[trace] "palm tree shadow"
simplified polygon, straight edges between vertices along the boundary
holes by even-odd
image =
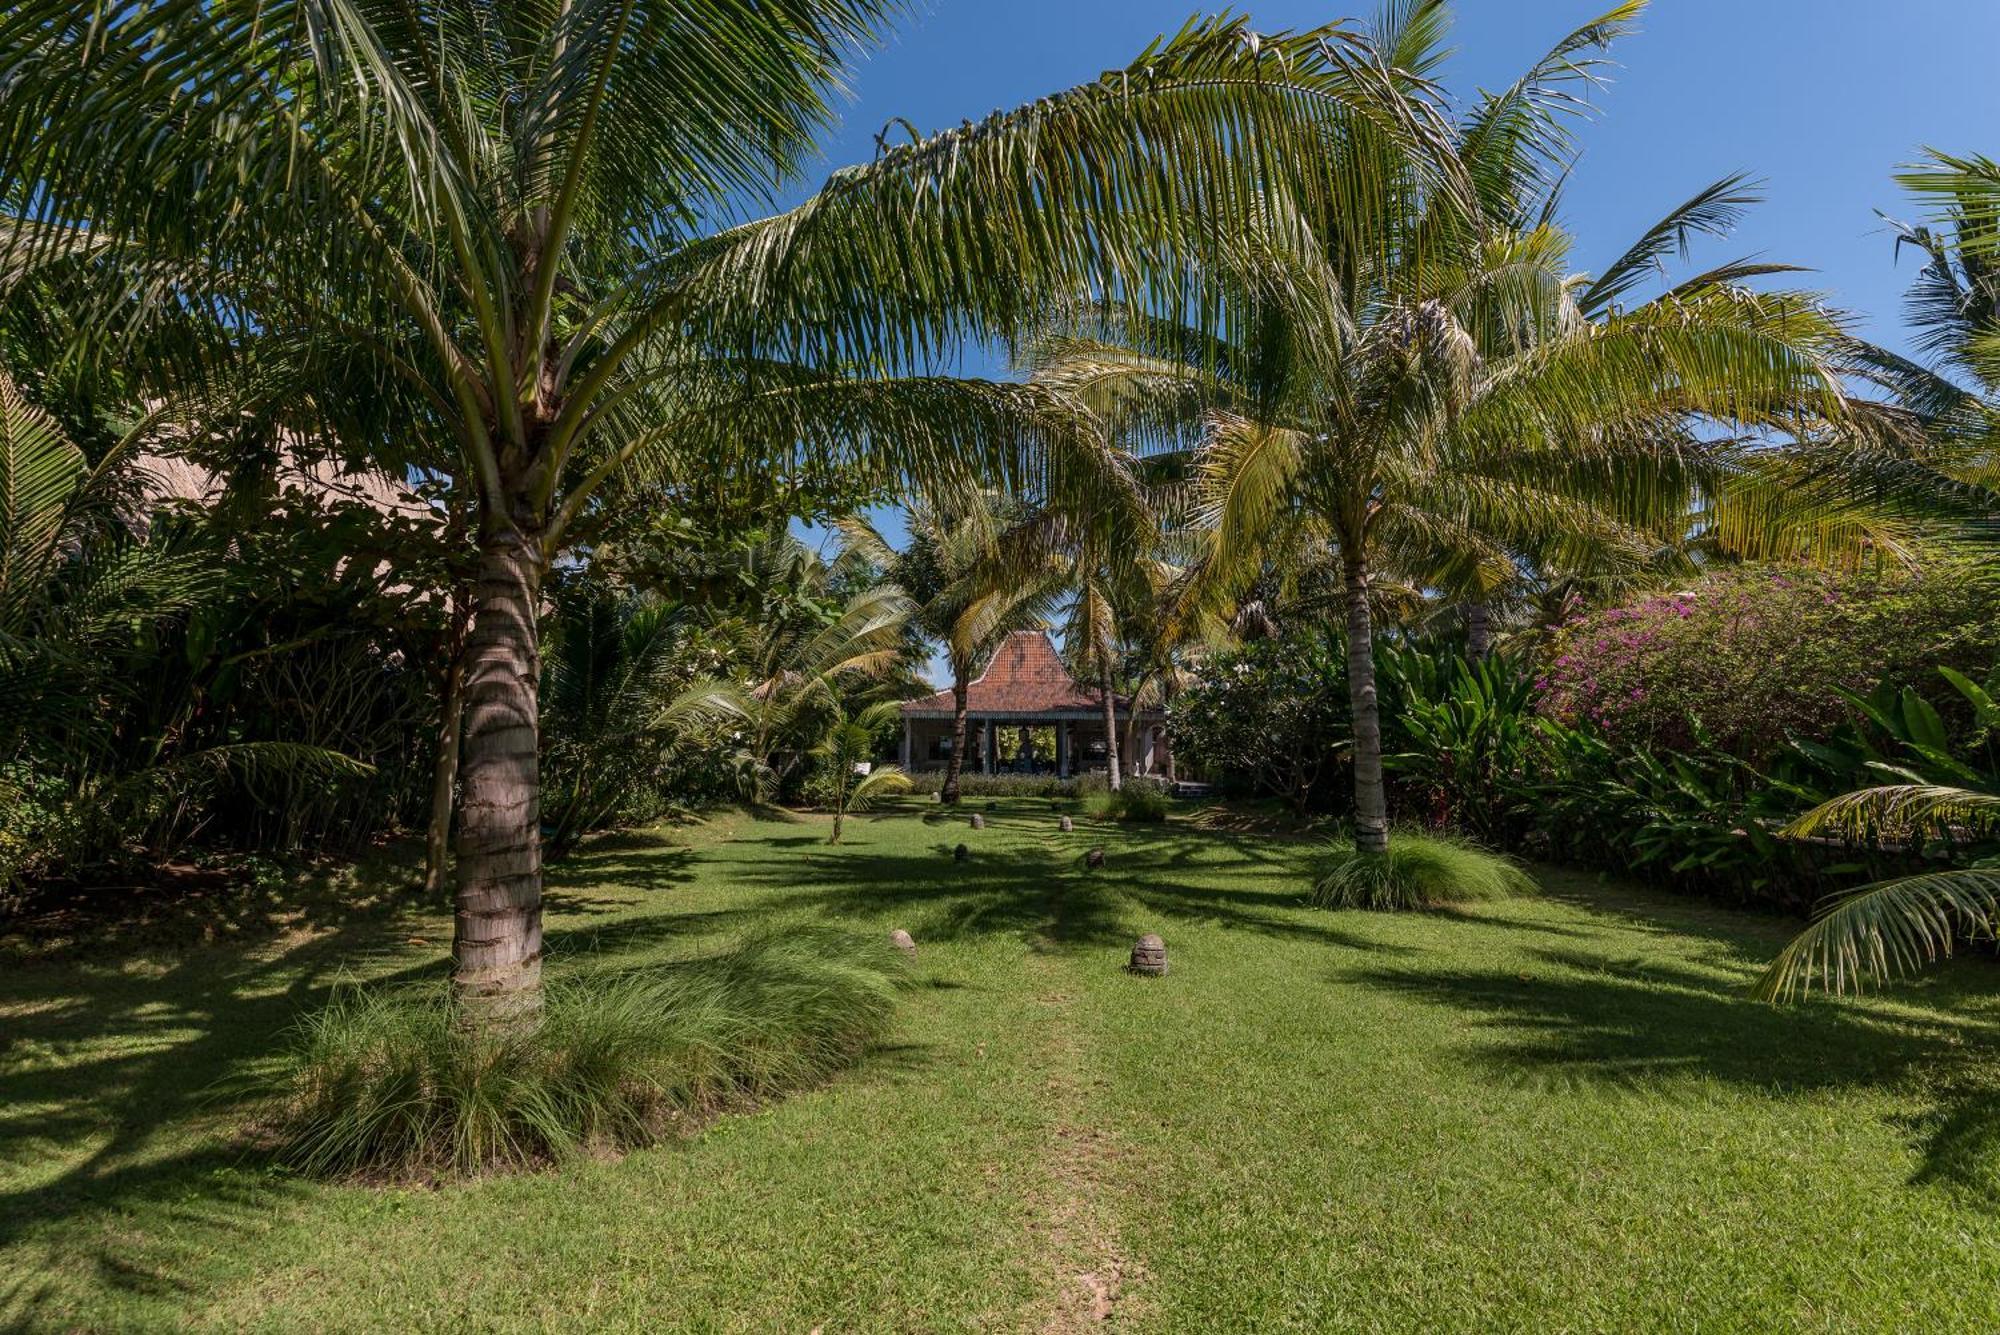
[[[891,914],[921,941],[960,941],[999,935],[1019,937],[1036,950],[1058,951],[1120,940],[1117,897],[1105,883],[1089,881],[1070,869],[1018,849],[982,850],[963,863],[953,859],[954,845],[937,844],[928,854],[847,849],[842,855],[817,859],[804,869],[792,858],[746,867],[744,878],[778,893],[764,902],[780,909],[812,910],[840,916]]]
[[[234,1138],[263,1097],[260,1082],[287,1029],[345,978],[363,976],[385,985],[443,976],[442,955],[411,963],[400,910],[350,916],[325,932],[260,951],[198,945],[150,956],[145,972],[83,967],[46,959],[0,970],[0,1007],[7,1011],[6,1043],[31,1059],[0,1063],[0,1162],[31,1164],[50,1154],[61,1156],[55,1171],[28,1175],[0,1193],[0,1249],[87,1217],[126,1220],[84,1257],[105,1285],[153,1297],[177,1293],[194,1254],[228,1248],[234,1235],[254,1233],[301,1190],[298,1183],[264,1172],[247,1144]],[[64,1280],[52,1272],[50,1286],[12,1288],[0,1306],[0,1329],[31,1323],[34,1304],[59,1293]]]
[[[987,817],[986,831],[945,832],[948,839],[920,852],[856,844],[818,858],[772,858],[744,867],[743,878],[776,893],[775,906],[847,916],[891,912],[922,940],[958,940],[1004,935],[1020,937],[1035,951],[1128,944],[1134,909],[1150,919],[1191,920],[1268,935],[1378,952],[1402,949],[1335,927],[1325,915],[1302,911],[1305,882],[1299,848],[1268,848],[1268,840],[1194,830],[1182,825],[1150,827],[1080,825],[1068,835],[1058,832],[1055,816],[1020,811],[1017,806]],[[1084,855],[1092,846],[1106,849],[1104,868],[1087,868]],[[968,861],[953,860],[958,842],[968,846]],[[998,832],[1015,838],[1001,847],[988,842]],[[1032,844],[1018,842],[1022,833],[1038,837]]]
[[[2000,1179],[2000,1091],[1992,1083],[1997,1026],[1988,1019],[1952,1011],[1953,989],[1914,1019],[1907,1007],[1889,1015],[1851,1004],[1817,1001],[1791,1007],[1770,1007],[1747,997],[1748,972],[1613,958],[1566,951],[1536,950],[1530,970],[1368,969],[1340,973],[1337,980],[1395,992],[1475,1015],[1474,1031],[1484,1033],[1471,1056],[1501,1079],[1541,1086],[1591,1082],[1656,1092],[1688,1077],[1710,1078],[1750,1090],[1781,1093],[1874,1089],[1920,1089],[1933,1106],[1902,1125],[1923,1160],[1911,1182],[1950,1184],[1990,1203]]]

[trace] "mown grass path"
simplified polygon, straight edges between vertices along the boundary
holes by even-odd
[[[893,1041],[830,1086],[718,1124],[690,1142],[535,1176],[386,1192],[275,1177],[229,1142],[243,1109],[227,1088],[342,971],[403,978],[438,973],[443,914],[335,895],[280,931],[232,908],[244,939],[192,946],[112,936],[58,958],[9,942],[0,993],[0,1328],[57,1329],[180,1325],[273,1329],[1084,1330],[1992,1330],[2000,1320],[2000,967],[1970,959],[1883,999],[1770,1010],[1741,995],[1788,925],[1550,874],[1545,896],[1437,915],[1322,914],[1300,904],[1309,844],[1173,827],[1058,831],[1047,803],[1009,801],[977,832],[924,806],[857,821],[836,850],[818,820],[726,817],[691,833],[603,839],[561,870],[551,891],[552,948],[659,959],[699,952],[771,917],[912,930],[921,954]],[[1167,937],[1171,976],[1135,979],[1119,966],[1140,930]],[[1101,873],[1081,866],[1093,842],[1110,854]]]

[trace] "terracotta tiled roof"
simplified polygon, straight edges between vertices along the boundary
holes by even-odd
[[[1020,714],[1102,710],[1101,693],[1081,686],[1072,677],[1043,631],[1016,631],[1005,639],[981,676],[967,684],[969,713]],[[952,693],[948,690],[901,705],[903,714],[949,713],[955,708]],[[1114,704],[1122,713],[1128,704],[1124,697],[1117,697]]]

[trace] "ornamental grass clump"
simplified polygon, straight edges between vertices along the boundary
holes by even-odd
[[[281,1161],[314,1176],[396,1180],[538,1167],[583,1152],[619,1152],[692,1130],[717,1113],[753,1105],[822,1080],[854,1059],[886,1030],[907,964],[887,941],[816,927],[759,932],[721,955],[645,969],[589,970],[551,981],[540,1028],[523,1036],[488,1039],[455,1026],[447,992],[440,988],[354,988],[341,991],[326,1008],[302,1021],[284,1068],[274,1129]]]
[[[1425,909],[1529,893],[1537,887],[1530,876],[1504,857],[1449,837],[1400,831],[1392,835],[1387,853],[1361,852],[1348,840],[1336,845],[1312,888],[1312,902],[1318,907],[1393,910]]]

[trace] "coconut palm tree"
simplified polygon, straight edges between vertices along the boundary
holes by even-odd
[[[539,1012],[542,947],[537,753],[538,603],[548,565],[617,481],[678,439],[731,432],[746,468],[857,450],[885,472],[948,485],[1031,485],[1057,442],[1029,389],[882,385],[884,372],[928,370],[964,336],[1020,332],[1058,291],[1097,290],[1140,312],[1183,309],[1170,257],[1214,245],[1247,211],[1280,193],[1326,198],[1321,177],[1301,171],[1352,125],[1385,140],[1435,138],[1436,116],[1343,24],[1261,39],[1235,18],[1194,23],[1104,79],[989,120],[884,151],[785,214],[729,225],[742,200],[766,197],[806,160],[844,62],[898,7],[886,0],[787,0],[757,5],[686,0],[409,0],[200,0],[80,9],[66,0],[20,0],[0,18],[9,92],[0,103],[0,202],[31,223],[83,224],[115,245],[108,281],[77,297],[78,351],[108,355],[158,325],[186,325],[188,347],[154,371],[202,370],[250,335],[299,348],[302,372],[336,359],[370,370],[381,394],[331,406],[301,379],[295,401],[337,412],[389,404],[420,435],[453,443],[451,470],[475,511],[476,609],[466,645],[454,982],[463,1017],[473,1028],[530,1026]],[[397,424],[383,408],[368,439],[379,463],[398,457]]]
[[[1108,788],[1115,793],[1122,790],[1123,780],[1116,720],[1116,682],[1122,661],[1121,607],[1125,606],[1132,563],[1107,534],[1086,530],[1070,552],[1062,578],[1070,597],[1062,631],[1064,650],[1079,674],[1098,683],[1104,726]]]
[[[1445,167],[1418,171],[1404,143],[1357,136],[1338,158],[1349,202],[1339,213],[1242,231],[1189,281],[1232,317],[1218,326],[1114,320],[1043,346],[1037,379],[1110,409],[1124,428],[1175,443],[1196,432],[1195,469],[1212,541],[1204,565],[1220,587],[1237,587],[1302,550],[1339,564],[1348,649],[1357,850],[1364,856],[1387,852],[1388,820],[1374,671],[1371,593],[1382,568],[1412,570],[1439,550],[1641,551],[1650,541],[1630,515],[1683,513],[1698,438],[1660,428],[1702,415],[1760,427],[1834,409],[1834,383],[1820,352],[1831,330],[1815,306],[1792,297],[1751,295],[1725,279],[1679,290],[1674,300],[1586,320],[1578,310],[1563,234],[1546,219],[1522,229],[1511,219],[1522,175],[1563,159],[1568,139],[1558,116],[1576,83],[1592,77],[1589,56],[1627,26],[1639,7],[1627,4],[1571,35],[1511,89],[1480,99],[1456,129]],[[1433,65],[1436,4],[1398,10],[1376,43],[1414,69]],[[1465,180],[1476,202],[1423,186],[1422,180]]]
[[[847,813],[867,810],[876,799],[891,793],[907,791],[911,785],[908,776],[896,765],[874,765],[865,776],[858,773],[860,765],[870,762],[875,752],[875,739],[881,727],[899,717],[896,701],[881,701],[852,717],[843,709],[837,709],[822,740],[814,747],[813,754],[826,768],[833,786],[833,822],[828,842],[834,846],[840,844]]]
[[[1897,224],[1898,244],[1915,246],[1926,260],[1907,298],[1920,361],[1865,343],[1852,344],[1852,367],[1860,376],[1893,392],[1892,408],[1917,429],[1890,442],[1866,441],[1833,455],[1851,487],[1887,490],[1912,514],[1937,520],[1941,531],[1990,541],[2000,512],[2000,166],[1986,158],[1933,154],[1898,179],[1934,209],[1925,225]],[[1994,934],[2000,927],[2000,866],[1991,856],[1964,867],[1925,872],[1861,887],[1830,900],[1766,971],[1756,992],[1767,1001],[1788,997],[1817,978],[1828,991],[1846,991],[1937,959],[1963,934]],[[1791,835],[1978,844],[2000,832],[2000,787],[1992,773],[1963,765],[1932,744],[1916,747],[1913,766],[1877,766],[1898,782],[1861,789],[1818,806],[1788,827]],[[1948,669],[1944,674],[1973,707],[1975,721],[1990,740],[2000,728],[2000,676],[1979,685]]]
[[[1901,422],[1916,429],[1863,440],[1839,462],[1856,489],[1888,490],[1916,514],[1953,523],[1958,533],[1990,541],[2000,523],[2000,165],[1985,157],[1933,153],[1896,178],[1928,208],[1928,220],[1915,224],[1894,221],[1898,250],[1910,245],[1924,258],[1923,266],[1906,295],[1906,316],[1915,333],[1915,359],[1857,340],[1850,344],[1849,371],[1889,392]]]

